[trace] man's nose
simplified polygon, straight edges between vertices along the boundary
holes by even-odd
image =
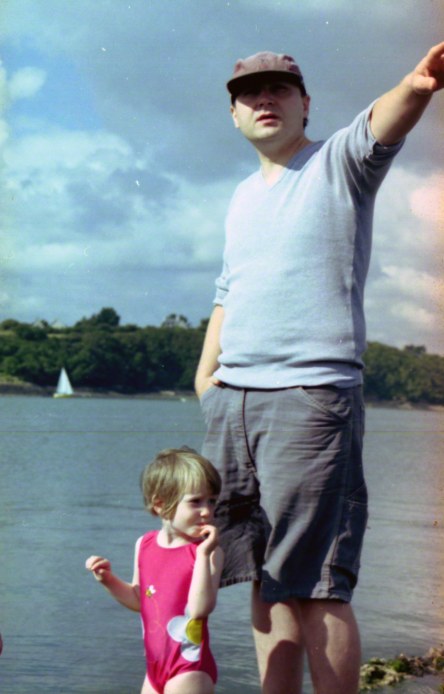
[[[274,98],[273,94],[269,88],[265,87],[259,92],[258,97],[258,103],[261,105],[267,103],[273,103],[274,99]]]

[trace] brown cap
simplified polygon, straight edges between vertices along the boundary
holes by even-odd
[[[303,77],[301,71],[291,56],[269,52],[261,52],[252,56],[236,61],[233,74],[226,87],[234,98],[247,86],[252,85],[266,81],[267,79],[288,81],[300,87],[304,96],[306,92]]]

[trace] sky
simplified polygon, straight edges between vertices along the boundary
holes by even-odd
[[[50,0],[1,0],[0,17],[0,321],[10,318],[29,323],[39,319],[71,325],[110,306],[121,316],[121,324],[159,325],[169,313],[183,314],[195,327],[211,313],[215,280],[221,268],[225,211],[236,185],[259,166],[255,152],[232,125],[225,86],[237,59],[265,49],[292,55],[301,68],[312,100],[307,137],[320,141],[348,123],[382,93],[396,85],[444,35],[444,0],[374,0],[365,4],[350,0]],[[379,192],[375,213],[373,254],[366,292],[368,339],[401,348],[408,344],[424,345],[430,353],[444,354],[443,306],[444,302],[444,94],[437,94],[400,152]]]

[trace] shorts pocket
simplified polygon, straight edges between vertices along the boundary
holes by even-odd
[[[342,516],[338,530],[336,547],[331,564],[347,569],[352,573],[357,574],[360,564],[360,558],[364,536],[368,520],[367,489],[365,484],[362,484],[351,496],[345,499],[343,509]]]
[[[204,392],[199,399],[200,404],[203,405],[214,393],[217,389],[219,387],[215,385],[211,385],[208,389],[204,391]]]
[[[334,417],[342,422],[346,422],[349,419],[352,408],[352,398],[351,389],[341,389],[333,387],[305,387],[299,386],[291,389],[300,400],[305,402],[311,408],[331,417]]]
[[[212,385],[203,393],[200,399],[200,406],[204,421],[207,427],[209,427],[213,419],[214,411],[214,406],[217,402],[217,395],[220,389],[217,385]]]

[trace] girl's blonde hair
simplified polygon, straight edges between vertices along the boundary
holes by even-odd
[[[166,519],[172,519],[178,504],[185,494],[193,492],[205,486],[212,495],[218,496],[221,488],[221,479],[219,474],[212,464],[205,458],[192,449],[184,447],[179,449],[166,449],[159,452],[155,458],[144,470],[141,477],[141,486],[146,509],[154,515],[159,515],[154,508],[155,505],[162,504],[162,511],[161,516]]]

